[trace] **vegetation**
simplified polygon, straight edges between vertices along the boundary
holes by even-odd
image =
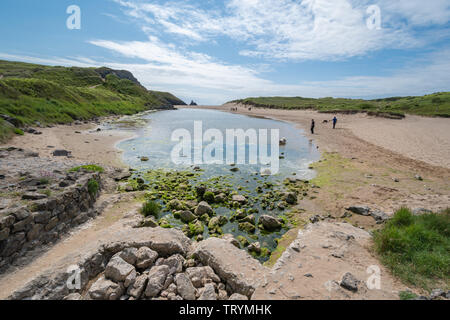
[[[412,292],[408,291],[403,291],[399,293],[399,296],[400,300],[412,300],[417,298],[417,295]]]
[[[15,134],[20,135],[24,135],[24,131],[18,128],[14,128],[13,130]]]
[[[88,183],[88,190],[89,194],[93,197],[96,197],[98,193],[99,189],[99,183],[94,179],[90,179]]]
[[[0,73],[3,77],[0,81],[0,115],[4,115],[14,118],[17,126],[31,125],[38,121],[42,124],[60,124],[69,123],[75,120],[86,120],[96,117],[108,115],[129,115],[150,109],[161,108],[169,108],[176,104],[183,104],[185,103],[169,93],[146,90],[128,71],[119,71],[106,68],[78,68],[54,67],[0,60]],[[0,120],[0,138],[2,142],[12,136],[13,130],[6,121]]]
[[[450,263],[450,208],[439,214],[427,214],[418,216],[414,216],[408,209],[403,208],[399,210],[389,222],[380,230],[374,233],[374,238],[376,250],[381,257],[383,263],[387,265],[395,275],[406,282],[428,290],[438,287],[444,286],[449,287]]]
[[[313,109],[322,112],[366,112],[373,115],[400,117],[405,114],[411,114],[427,116],[450,117],[450,92],[442,92],[418,97],[396,97],[372,100],[333,98],[324,98],[318,99],[298,97],[269,97],[249,98],[231,101],[235,103],[241,103],[249,106],[271,108],[288,109]]]
[[[147,200],[143,205],[141,209],[141,213],[144,217],[153,216],[157,218],[158,218],[158,214],[159,214],[161,210],[161,206],[157,203],[151,200]]]
[[[104,172],[104,168],[100,166],[96,165],[83,165],[85,166],[81,166],[75,167],[69,170],[69,172],[79,172],[80,170],[84,170],[90,172],[97,172],[102,173]]]

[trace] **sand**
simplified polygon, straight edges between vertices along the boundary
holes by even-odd
[[[97,132],[98,125],[93,124],[75,125],[60,125],[50,128],[37,129],[43,134],[41,135],[26,134],[23,136],[16,136],[4,146],[14,146],[40,153],[40,157],[51,157],[54,150],[62,149],[71,151],[74,159],[105,166],[118,167],[126,167],[121,158],[122,151],[115,147],[121,141],[132,137],[132,134],[119,131],[103,131]]]

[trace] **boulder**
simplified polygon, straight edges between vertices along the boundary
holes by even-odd
[[[357,290],[358,292],[358,286],[359,280],[354,276],[350,273],[346,273],[343,277],[341,281],[340,286],[350,291],[356,292]]]
[[[235,294],[232,294],[228,300],[241,301],[245,301],[249,300],[247,296],[237,293],[233,293]]]
[[[386,221],[390,219],[390,216],[384,212],[380,211],[381,210],[377,210],[372,212],[371,211],[371,216],[379,223],[381,223]]]
[[[203,201],[199,203],[199,204],[195,210],[195,215],[199,217],[205,214],[212,215],[214,212],[212,208],[207,202]]]
[[[233,195],[232,197],[232,201],[235,202],[236,202],[240,204],[246,204],[247,202],[247,201],[246,197],[245,197],[241,195]]]
[[[185,261],[184,257],[178,254],[174,255],[173,255],[166,259],[162,259],[157,261],[156,265],[165,265],[169,267],[169,273],[172,274],[179,273],[183,271],[183,265]]]
[[[136,256],[136,267],[140,269],[146,269],[150,267],[155,262],[158,257],[158,253],[155,251],[147,247],[142,247],[137,251]]]
[[[217,296],[214,285],[211,283],[207,283],[204,288],[202,293],[198,299],[199,300],[204,300],[213,301],[217,300],[218,297]]]
[[[194,221],[197,217],[190,211],[185,210],[187,211],[182,211],[180,214],[180,218],[183,222],[188,223]]]
[[[297,197],[296,193],[292,192],[288,192],[284,194],[283,200],[287,202],[286,203],[293,205],[297,203]]]
[[[106,279],[102,276],[93,284],[89,290],[89,295],[92,299],[97,300],[119,300],[124,291],[124,287],[112,281]]]
[[[138,276],[134,282],[128,287],[127,294],[130,296],[134,297],[135,299],[139,299],[141,296],[147,284],[148,280],[148,276],[144,274],[145,275]]]
[[[57,157],[61,157],[63,156],[67,157],[71,155],[71,151],[63,150],[56,150],[53,152],[53,156]]]
[[[261,247],[259,242],[255,242],[248,246],[248,250],[249,252],[253,252],[257,254],[260,254],[261,252]]]
[[[160,265],[162,266],[154,266],[150,271],[148,277],[148,282],[147,286],[145,290],[145,296],[148,297],[152,298],[157,296],[161,292],[164,287],[165,282],[167,277],[168,276],[170,271],[168,266],[164,265]]]
[[[356,214],[362,215],[365,216],[369,216],[371,211],[369,207],[365,206],[362,206],[359,205],[355,206],[351,206],[345,209]]]
[[[116,255],[112,258],[111,259],[107,265],[105,271],[105,277],[112,280],[116,282],[123,282],[131,272],[135,270],[134,266],[130,264],[125,261],[120,257]]]
[[[264,229],[271,231],[281,228],[282,224],[275,218],[271,216],[267,215],[262,215],[259,220],[259,222],[263,225]]]
[[[195,300],[196,296],[196,294],[195,296],[196,290],[191,281],[186,274],[182,273],[180,273],[175,276],[175,282],[177,286],[177,290],[178,292],[184,300]]]
[[[239,226],[239,230],[246,231],[248,233],[254,233],[256,229],[256,227],[252,224],[248,222],[242,222],[244,223],[239,223],[238,228]]]

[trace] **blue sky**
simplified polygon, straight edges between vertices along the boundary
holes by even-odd
[[[170,91],[188,102],[192,99],[202,104],[220,104],[233,99],[255,96],[282,96],[371,98],[404,95],[420,95],[440,91],[450,91],[450,0],[231,0],[173,1],[153,0],[1,0],[0,5],[0,59],[15,60],[53,65],[104,66],[130,70],[149,89]],[[67,9],[72,4],[81,8],[81,30],[70,30],[66,27]],[[371,21],[380,21],[380,29],[367,24],[367,19],[374,16],[374,7],[381,14]]]

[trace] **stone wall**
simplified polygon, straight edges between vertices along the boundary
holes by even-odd
[[[3,210],[0,215],[0,273],[13,263],[20,262],[20,258],[30,251],[41,249],[44,245],[52,243],[58,240],[64,233],[94,217],[98,214],[93,208],[95,202],[98,194],[90,194],[88,188],[88,183],[92,179],[98,182],[99,188],[101,187],[101,178],[99,173],[84,173],[77,177],[76,182],[71,185],[66,187],[62,193],[51,197],[34,201],[30,204],[21,206],[19,202],[16,207]]]

